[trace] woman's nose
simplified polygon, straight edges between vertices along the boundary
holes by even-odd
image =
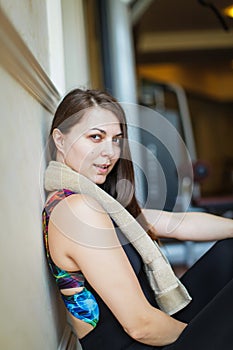
[[[114,147],[111,141],[105,141],[103,144],[102,153],[101,151],[102,155],[107,156],[110,158],[114,157],[115,154]]]

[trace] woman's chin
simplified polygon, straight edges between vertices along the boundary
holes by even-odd
[[[92,180],[95,184],[99,185],[103,184],[106,180],[106,175],[96,175],[94,179],[91,179],[91,182]]]

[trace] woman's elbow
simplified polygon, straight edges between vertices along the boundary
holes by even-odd
[[[124,327],[125,332],[132,338],[137,341],[140,342],[144,342],[145,338],[146,340],[148,336],[149,323],[149,321],[148,319],[144,317],[140,317],[140,319],[134,321],[136,321],[133,325]]]
[[[144,342],[143,341],[146,337],[146,332],[144,331],[144,327],[140,326],[142,327],[138,327],[133,329],[128,328],[124,328],[125,332],[133,339],[136,341],[140,342]]]
[[[155,316],[151,318],[149,314],[148,317],[138,317],[135,321],[133,326],[124,328],[128,335],[136,341],[142,343],[155,346],[164,346],[173,343],[179,336],[186,326],[186,324],[178,321],[166,315],[157,311]]]

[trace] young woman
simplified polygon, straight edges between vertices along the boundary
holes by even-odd
[[[141,258],[130,242],[125,242],[119,229],[107,213],[96,200],[86,195],[76,193],[69,188],[61,188],[54,192],[49,193],[43,213],[45,242],[48,261],[56,281],[78,337],[84,350],[165,349],[184,350],[233,349],[233,300],[233,220],[202,213],[186,213],[182,222],[179,213],[160,213],[154,229],[153,223],[157,214],[156,210],[141,210],[135,197],[135,186],[133,169],[127,137],[127,128],[124,112],[118,102],[110,95],[102,91],[74,89],[64,98],[58,107],[53,120],[50,136],[50,150],[52,159],[64,164],[74,171],[86,177],[120,202],[134,217],[153,239],[161,237],[169,237],[184,240],[219,240],[210,251],[206,254],[183,276],[182,281],[193,298],[189,305],[171,317],[159,309],[144,271]],[[172,233],[166,231],[167,224],[181,222]]]

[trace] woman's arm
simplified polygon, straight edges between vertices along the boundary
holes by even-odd
[[[233,237],[233,220],[210,214],[201,212],[194,212],[176,213],[161,211],[150,209],[141,209],[148,222],[153,226],[154,226],[160,238],[173,238],[181,240],[202,241],[208,241],[224,239]]]
[[[83,273],[88,281],[108,306],[128,334],[137,341],[147,344],[161,346],[174,342],[179,336],[187,324],[178,321],[150,305],[142,292],[140,285],[131,265],[124,251],[119,242],[114,228],[112,222],[109,217],[95,201],[89,198],[79,195],[72,195],[59,203],[53,211],[50,220],[50,224],[49,241],[50,247],[56,247],[56,250],[52,250],[53,258],[57,264],[62,265],[65,258],[69,257]]]

